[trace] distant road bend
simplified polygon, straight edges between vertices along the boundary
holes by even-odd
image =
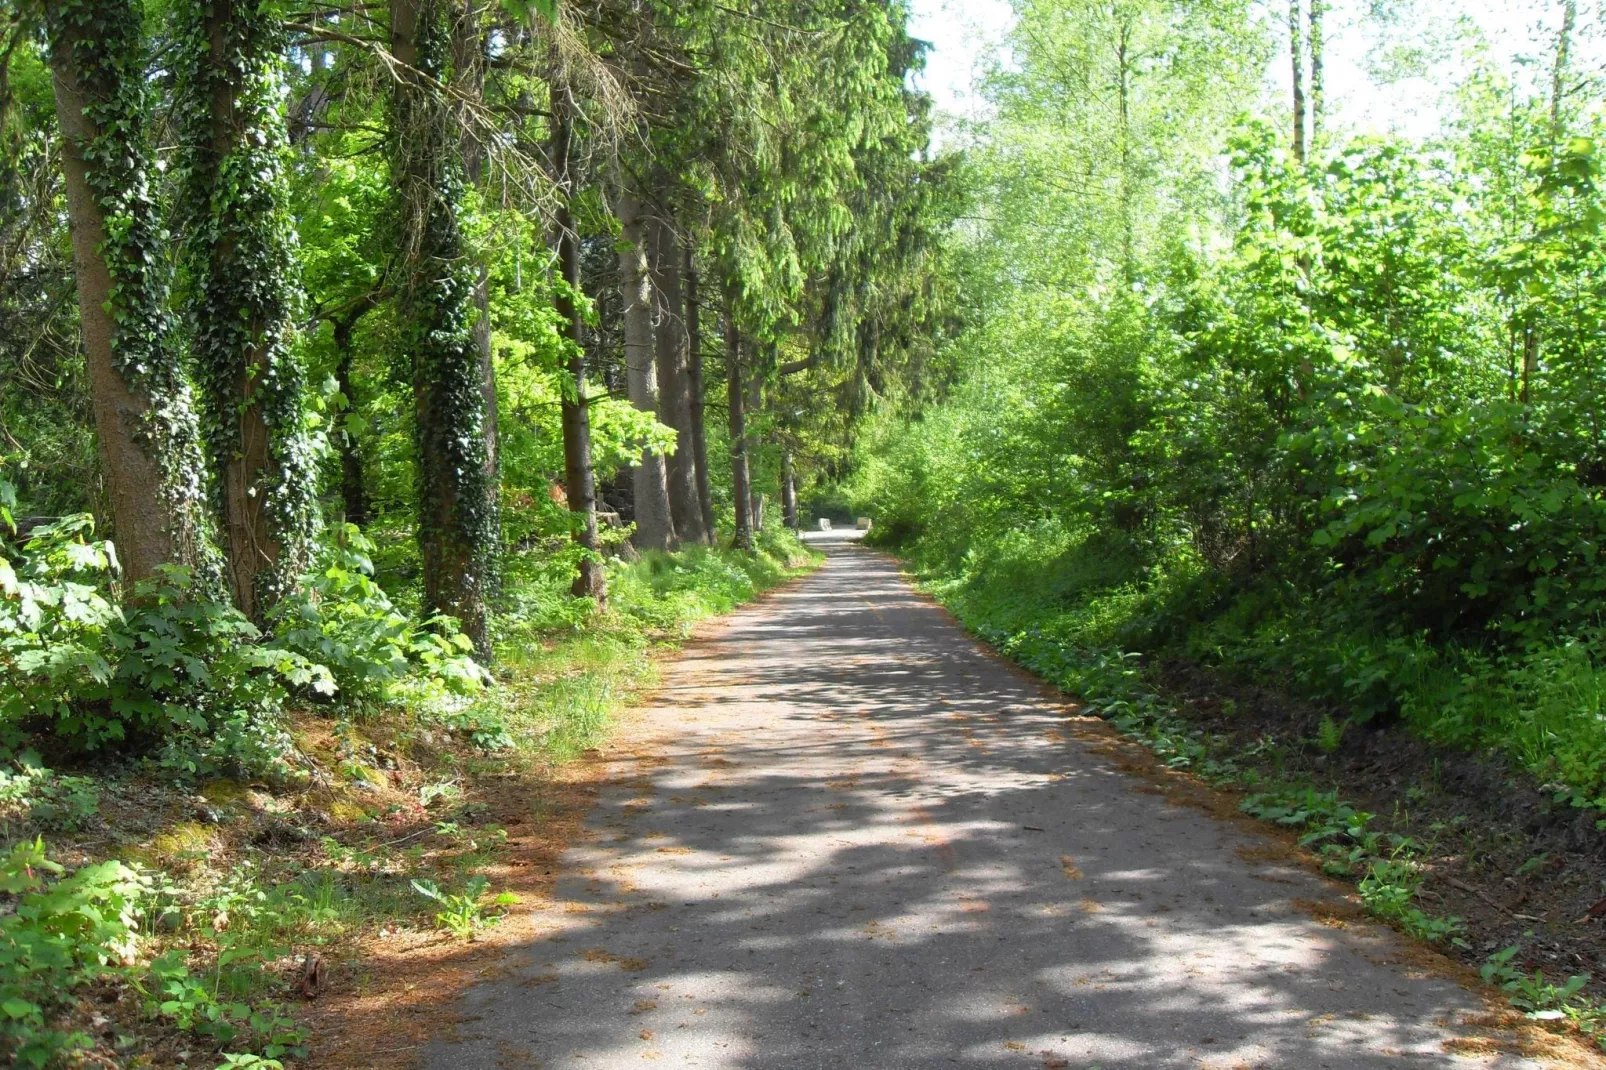
[[[1328,928],[1298,902],[1333,898],[1331,888],[1245,829],[1167,800],[1072,733],[1065,708],[980,649],[941,611],[913,593],[892,560],[860,548],[842,531],[823,542],[829,564],[803,582],[741,612],[667,668],[662,693],[623,730],[623,758],[589,821],[589,836],[569,849],[547,933],[466,997],[458,1026],[427,1049],[424,1065],[441,1070],[500,1067],[897,1068],[947,1067],[1204,1068],[1534,1067],[1552,1064],[1494,1050],[1467,1021],[1485,1011],[1479,995],[1399,961],[1399,939],[1366,923]]]

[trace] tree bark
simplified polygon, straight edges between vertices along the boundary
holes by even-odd
[[[1324,22],[1326,0],[1310,0],[1309,17],[1309,43],[1311,84],[1310,99],[1312,147],[1319,148],[1325,123]]]
[[[176,58],[185,250],[192,286],[188,315],[193,331],[192,362],[201,392],[207,450],[213,474],[215,509],[222,524],[227,575],[236,605],[260,625],[273,603],[295,587],[310,561],[318,516],[315,446],[304,429],[305,377],[293,348],[295,332],[294,231],[289,211],[279,57],[283,46],[279,19],[254,0],[190,0],[176,9],[183,46]]]
[[[753,474],[756,449],[762,442],[749,433],[744,441],[744,455],[746,459],[750,497],[750,518],[754,535],[763,530],[765,495],[759,488]],[[761,367],[743,369],[748,373],[743,418],[745,427],[747,415],[762,412],[764,380]],[[774,345],[766,347],[766,357],[763,367],[774,366]]]
[[[1293,83],[1293,153],[1296,161],[1302,165],[1306,159],[1305,105],[1304,84],[1304,51],[1302,41],[1302,20],[1300,0],[1290,0],[1289,24]]]
[[[735,515],[735,532],[733,544],[738,549],[750,551],[754,548],[751,508],[751,489],[748,462],[740,336],[728,307],[725,316],[726,369],[728,404],[733,507]]]
[[[565,460],[565,489],[574,527],[574,538],[582,553],[572,591],[573,596],[594,598],[599,608],[605,605],[607,594],[596,508],[596,489],[591,454],[583,327],[576,297],[582,292],[578,240],[570,208],[573,191],[571,148],[572,117],[567,80],[555,75],[550,80],[550,106],[554,181],[561,192],[555,215],[556,235],[561,282],[554,303],[562,319],[564,336],[568,344],[567,369],[570,381],[563,394],[562,420]],[[562,68],[555,61],[554,72]]]
[[[182,368],[172,352],[165,312],[166,284],[159,274],[159,231],[155,205],[143,194],[149,184],[150,157],[146,143],[140,5],[126,0],[106,0],[87,25],[63,6],[47,6],[50,54],[85,361],[114,537],[126,595],[168,563],[192,566],[206,579],[215,579],[216,560],[208,544],[199,430]],[[105,221],[110,212],[126,221],[115,236],[109,235]]]
[[[687,395],[690,424],[690,449],[695,471],[696,493],[707,541],[715,542],[716,528],[707,453],[705,411],[705,394],[700,327],[700,308],[698,296],[698,280],[694,250],[689,242],[684,250],[685,319],[687,334]]]
[[[478,315],[472,298],[477,274],[458,220],[464,191],[461,150],[451,109],[434,84],[444,73],[448,32],[445,0],[391,0],[392,53],[404,64],[395,91],[392,135],[394,160],[392,170],[402,222],[403,279],[399,312],[412,364],[420,545],[426,610],[455,617],[483,660],[490,657],[487,595],[493,586],[499,540],[494,484],[487,479],[486,420],[480,351],[473,334]]]
[[[500,489],[499,417],[489,305],[489,268],[482,258],[478,266],[473,302],[477,315],[474,327],[474,339],[479,355],[482,393],[485,407],[484,433],[487,480],[493,488]],[[482,100],[486,66],[485,41],[482,26],[484,0],[463,0],[461,9],[455,14],[452,43],[454,86],[471,105]],[[485,149],[474,123],[460,122],[463,166],[466,179],[471,186],[479,185],[483,171]]]
[[[781,458],[782,470],[782,496],[784,523],[787,528],[796,531],[799,523],[795,476],[792,454],[788,447],[783,446]]]
[[[627,177],[621,180],[614,212],[620,223],[619,264],[627,387],[633,408],[657,418],[659,407],[656,348],[652,321],[653,298],[647,251],[643,204]],[[638,549],[668,550],[676,546],[664,455],[648,449],[631,471],[636,529],[634,541]]]
[[[649,223],[649,241],[657,300],[657,363],[660,397],[660,421],[677,432],[677,447],[665,460],[673,528],[682,542],[701,543],[709,542],[698,497],[688,379],[687,337],[682,280],[682,258],[679,239],[669,221],[657,215]]]
[[[1565,95],[1565,81],[1570,59],[1572,39],[1576,24],[1576,0],[1564,0],[1562,25],[1559,32],[1553,70],[1551,104],[1552,147],[1559,143],[1563,125],[1563,102]]]

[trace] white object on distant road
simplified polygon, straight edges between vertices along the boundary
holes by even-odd
[[[822,517],[818,519],[819,530],[823,532],[832,530],[832,524],[830,519]]]

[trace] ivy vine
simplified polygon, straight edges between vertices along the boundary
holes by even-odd
[[[255,0],[177,0],[172,12],[177,41],[175,121],[181,134],[177,178],[186,280],[184,305],[202,406],[204,440],[211,471],[211,504],[228,532],[230,564],[243,609],[266,607],[286,593],[308,565],[319,519],[317,496],[318,441],[307,421],[305,376],[294,347],[301,296],[297,279],[296,234],[288,203],[288,144],[283,115],[285,34],[272,6]],[[246,500],[233,502],[233,511],[260,512],[257,523],[228,525],[230,493]],[[247,437],[265,432],[262,452],[253,457]],[[228,479],[231,464],[253,465],[241,478]],[[264,534],[268,545],[253,545]]]
[[[426,598],[432,611],[456,616],[484,655],[489,653],[485,635],[485,599],[495,580],[500,522],[487,453],[482,373],[474,329],[479,313],[474,297],[477,278],[460,217],[466,190],[457,125],[439,87],[445,80],[450,46],[447,5],[439,0],[422,0],[417,6],[415,69],[426,77],[404,77],[396,88],[392,118],[392,172],[397,190],[398,225],[407,268],[400,296],[403,337],[411,357],[420,546],[423,559]]]

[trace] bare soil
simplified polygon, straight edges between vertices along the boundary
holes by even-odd
[[[1554,800],[1555,792],[1499,755],[1477,755],[1432,745],[1412,735],[1403,724],[1381,720],[1349,728],[1335,752],[1323,753],[1314,743],[1322,719],[1336,712],[1269,688],[1226,680],[1219,674],[1190,662],[1170,661],[1156,667],[1158,682],[1192,724],[1225,738],[1241,757],[1252,744],[1275,740],[1278,765],[1265,764],[1264,770],[1307,779],[1377,817],[1373,826],[1411,837],[1428,846],[1428,877],[1423,886],[1424,910],[1459,917],[1466,923],[1468,947],[1448,951],[1469,966],[1481,966],[1490,953],[1515,944],[1523,949],[1514,963],[1559,983],[1571,974],[1592,974],[1591,992],[1606,999],[1606,834],[1598,825],[1603,815]]]

